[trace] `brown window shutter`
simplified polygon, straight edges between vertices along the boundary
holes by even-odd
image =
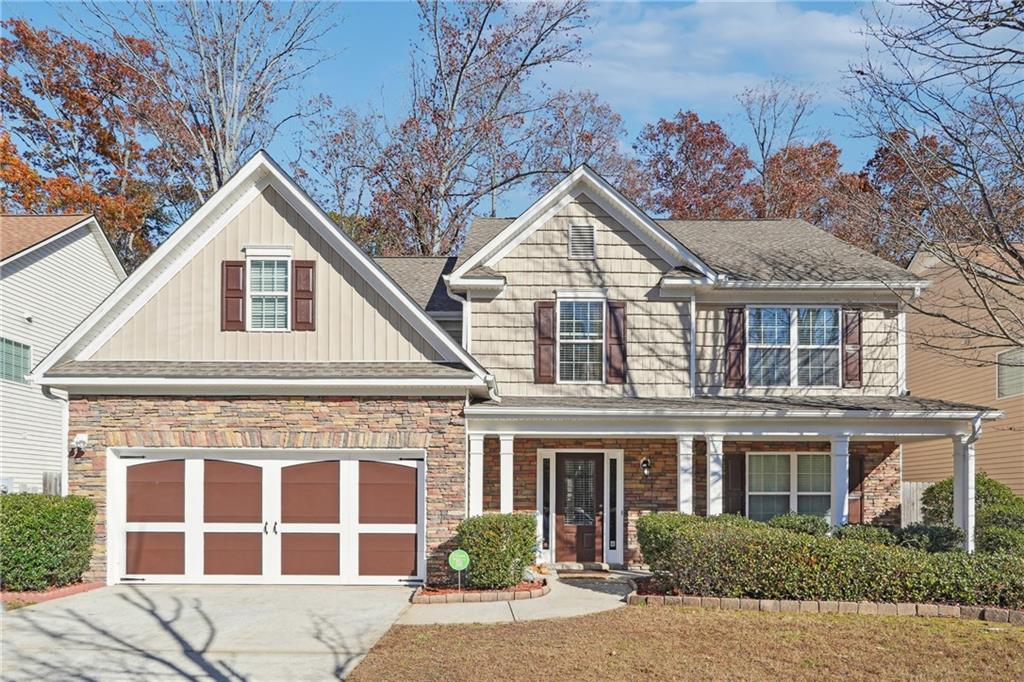
[[[222,270],[221,331],[245,331],[245,261],[222,261]]]
[[[741,515],[745,514],[746,482],[745,472],[746,458],[745,453],[730,453],[723,455],[723,513],[737,514]]]
[[[535,306],[535,327],[534,331],[535,343],[535,360],[534,364],[535,376],[535,384],[555,384],[556,341],[555,306],[555,301],[536,301]]]
[[[292,331],[315,331],[315,303],[314,299],[315,277],[315,261],[292,261]]]
[[[607,352],[606,359],[606,384],[625,384],[628,369],[626,342],[626,301],[607,301],[608,316],[606,331]]]
[[[727,308],[726,312],[725,379],[725,388],[744,388],[746,383],[745,372],[745,313],[744,308]]]
[[[863,523],[863,482],[865,475],[865,463],[864,456],[859,454],[853,454],[849,455],[848,523]]]
[[[862,318],[860,310],[843,310],[842,362],[843,366],[843,387],[852,388],[858,388],[862,386]]]

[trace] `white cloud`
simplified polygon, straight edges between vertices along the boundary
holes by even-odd
[[[863,55],[864,38],[858,32],[862,23],[856,11],[836,13],[787,4],[710,2],[684,5],[652,4],[602,4],[594,7],[594,28],[586,43],[590,56],[583,65],[558,67],[550,80],[558,86],[594,89],[623,113],[644,116],[667,107],[733,110],[733,96],[745,87],[776,75],[815,87],[824,103],[838,103],[841,78],[848,64]]]

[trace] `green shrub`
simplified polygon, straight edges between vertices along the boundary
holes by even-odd
[[[783,529],[815,536],[823,536],[827,534],[830,529],[830,523],[822,517],[813,515],[791,513],[772,517],[767,523],[768,526],[775,528]]]
[[[1004,554],[970,555],[962,552],[933,554],[902,548],[790,532],[773,528],[707,523],[675,523],[658,518],[661,514],[641,518],[637,523],[641,550],[659,585],[669,592],[727,597],[902,602],[923,602],[988,605],[1018,608],[1024,605],[1024,558]]]
[[[471,588],[494,589],[511,587],[522,581],[524,569],[533,563],[536,543],[536,521],[532,514],[513,513],[509,514],[485,514],[464,520],[457,526],[457,545],[469,554],[470,562],[467,572],[467,583]]]
[[[994,525],[990,525],[978,530],[976,534],[976,545],[977,551],[987,553],[1005,553],[1024,557],[1024,530]]]
[[[852,540],[880,545],[892,545],[896,544],[896,537],[888,527],[863,524],[848,524],[835,529],[832,534],[834,538],[845,540]]]
[[[1020,531],[1024,531],[1024,501],[1012,504],[994,504],[987,506],[976,513],[976,526],[979,530],[991,527],[998,527]]]
[[[962,530],[954,526],[932,525],[915,523],[895,530],[896,543],[907,548],[922,550],[930,553],[958,551],[962,549],[965,537]]]
[[[79,581],[88,568],[91,557],[96,513],[94,503],[87,498],[72,496],[64,497],[26,493],[0,495],[0,583],[8,590],[41,590],[53,586],[61,586]]]
[[[953,526],[953,478],[947,478],[928,487],[922,494],[922,508],[924,523],[932,525]],[[978,472],[975,479],[975,509],[977,514],[990,505],[1007,505],[1021,504],[1021,498],[1017,497],[1009,487],[989,477],[983,472]]]

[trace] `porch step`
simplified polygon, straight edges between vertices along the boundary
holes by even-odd
[[[606,563],[594,562],[586,562],[582,563],[576,562],[558,562],[548,565],[558,573],[577,571],[597,571],[606,572],[611,570],[610,565]]]

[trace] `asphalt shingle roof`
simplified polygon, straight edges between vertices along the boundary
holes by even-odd
[[[441,277],[451,272],[455,265],[456,257],[400,256],[401,257],[381,257],[375,258],[376,263],[427,312],[462,312],[461,303],[449,297]]]
[[[48,239],[86,219],[89,214],[64,214],[42,215],[16,214],[0,214],[0,260],[4,260]]]
[[[171,378],[277,379],[326,379],[427,378],[455,379],[472,378],[474,374],[461,365],[444,363],[414,362],[368,362],[350,363],[328,362],[204,362],[182,361],[86,361],[67,361],[46,372],[48,377],[108,377]]]

